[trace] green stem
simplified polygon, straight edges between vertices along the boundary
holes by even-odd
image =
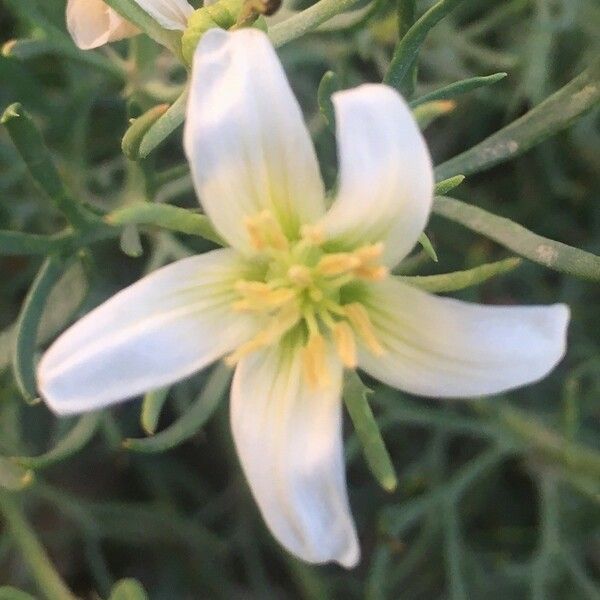
[[[270,29],[269,35],[275,47],[279,47],[312,31],[320,25],[335,16],[352,8],[360,2],[360,0],[322,0],[309,8],[279,24],[274,26]]]
[[[26,519],[19,505],[11,494],[0,490],[0,511],[5,518],[6,524],[15,544],[19,549],[23,559],[27,564],[40,590],[48,600],[76,600],[76,597],[72,594],[51,563],[43,547],[37,538],[31,526]]]

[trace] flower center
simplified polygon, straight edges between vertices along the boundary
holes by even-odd
[[[226,359],[229,364],[235,364],[243,357],[256,350],[279,342],[282,337],[294,330],[299,332],[303,341],[303,372],[310,386],[316,388],[326,385],[330,382],[327,357],[328,344],[332,345],[345,367],[354,369],[357,365],[356,338],[360,339],[369,351],[377,355],[385,352],[377,338],[366,308],[357,298],[361,283],[383,280],[388,276],[388,269],[379,263],[383,250],[383,243],[364,245],[350,252],[329,252],[324,249],[324,237],[317,227],[307,226],[302,228],[300,240],[291,241],[285,235],[278,222],[269,211],[264,211],[251,218],[247,218],[245,225],[252,244],[257,252],[260,275],[255,279],[238,280],[234,285],[239,297],[233,304],[234,310],[254,313],[265,318],[265,328]]]

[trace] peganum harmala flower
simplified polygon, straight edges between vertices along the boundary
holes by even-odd
[[[267,36],[250,28],[233,33],[214,29],[202,38],[195,56],[185,135],[185,147],[199,199],[219,232],[231,247],[176,262],[142,279],[87,315],[59,338],[46,353],[39,366],[39,387],[48,405],[60,415],[96,409],[175,382],[223,357],[236,368],[231,393],[231,424],[239,458],[264,519],[279,542],[299,558],[316,563],[335,561],[348,568],[359,561],[359,548],[346,492],[342,439],[341,396],[343,369],[359,368],[390,385],[415,394],[436,397],[467,397],[500,392],[535,381],[549,372],[564,354],[568,310],[563,304],[545,307],[489,307],[431,295],[394,279],[389,270],[411,251],[427,222],[432,204],[433,174],[427,147],[407,105],[395,90],[382,85],[366,85],[334,95],[340,171],[339,189],[329,210],[315,153],[299,108]]]
[[[136,27],[123,18],[102,0],[68,0],[66,10],[67,28],[77,46],[82,49],[92,49],[113,41],[136,35],[140,32]],[[185,0],[135,0],[137,4],[158,22],[163,27],[167,29],[184,31],[187,27],[187,20],[195,9]],[[210,4],[211,0],[207,0],[206,4]]]

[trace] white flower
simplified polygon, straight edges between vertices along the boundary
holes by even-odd
[[[108,42],[114,41],[135,35],[140,32],[137,28],[123,18],[102,0],[68,0],[66,11],[67,27],[76,45],[82,49],[89,49],[104,45]],[[194,12],[194,8],[185,0],[135,0],[137,4],[166,29],[184,31],[187,27],[187,19]]]
[[[334,95],[341,179],[336,199],[329,211],[315,153],[299,108],[267,36],[251,28],[232,33],[215,29],[203,36],[195,56],[184,143],[199,198],[219,233],[232,247],[179,261],[142,279],[87,315],[60,337],[46,353],[39,367],[39,388],[50,407],[61,415],[93,410],[178,381],[224,356],[236,368],[231,394],[231,424],[240,461],[264,518],[276,538],[293,554],[312,563],[335,561],[349,568],[359,561],[359,546],[347,499],[342,448],[341,395],[343,369],[358,367],[390,385],[415,394],[437,397],[466,397],[500,392],[541,379],[563,357],[569,310],[563,305],[544,307],[490,307],[433,296],[390,277],[389,270],[409,253],[426,225],[432,204],[433,174],[428,150],[407,105],[393,89],[382,85],[366,85]]]

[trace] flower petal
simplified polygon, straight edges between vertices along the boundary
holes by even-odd
[[[361,244],[383,241],[385,245],[384,262],[393,267],[410,252],[425,227],[431,210],[434,181],[431,159],[425,142],[408,106],[396,91],[385,85],[367,84],[334,95],[340,171],[340,185],[336,200],[322,223],[328,235],[335,245],[351,248]]]
[[[162,26],[167,29],[184,31],[187,27],[187,21],[190,15],[194,12],[194,8],[185,0],[135,0],[135,2]]]
[[[342,439],[341,402],[342,369],[334,358],[330,356],[332,384],[324,389],[310,391],[303,377],[299,347],[277,347],[251,354],[239,363],[233,380],[231,402],[232,429],[238,454],[251,489],[266,522],[275,537],[291,553],[308,562],[317,563],[335,561],[349,569],[359,561],[359,549],[355,530],[348,503],[345,479]]]
[[[566,333],[569,316],[568,306],[559,304],[548,306],[486,306],[432,295],[397,281],[390,280],[372,287],[367,306],[379,340],[387,351],[383,356],[376,357],[366,351],[360,350],[359,365],[372,376],[392,386],[417,395],[440,397],[468,397],[498,393],[534,382],[546,375],[563,357],[566,345]]]
[[[219,250],[179,261],[155,272],[122,291],[87,315],[59,337],[44,355],[38,369],[39,390],[49,406],[60,415],[96,409],[137,395],[145,391],[164,386],[186,377],[229,352],[256,332],[256,325],[249,317],[232,313],[230,307],[235,297],[232,285],[243,270],[233,250]]]
[[[233,246],[245,252],[251,251],[250,239],[244,224],[244,216],[253,216],[266,209],[272,212],[288,235],[297,236],[300,225],[320,217],[324,211],[324,190],[315,153],[298,104],[292,93],[279,60],[266,35],[255,29],[246,28],[232,33],[217,29],[210,30],[201,39],[195,55],[184,137],[185,147],[197,192],[204,208],[219,232]]]
[[[138,34],[139,30],[127,21],[101,0],[68,0],[66,11],[67,28],[75,43],[80,48],[86,50],[101,46],[109,42],[118,40]]]

